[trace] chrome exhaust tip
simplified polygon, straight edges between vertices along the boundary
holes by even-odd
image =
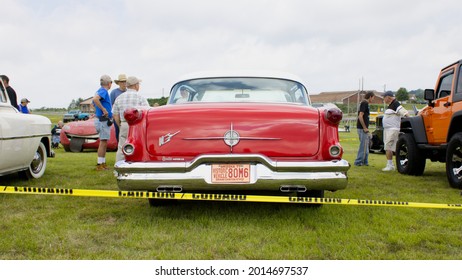
[[[280,191],[285,193],[294,192],[300,193],[308,191],[307,190],[307,188],[305,186],[301,185],[281,185],[280,187]]]
[[[158,186],[156,189],[157,192],[171,192],[175,193],[182,192],[182,186],[180,185],[160,185],[162,186]]]

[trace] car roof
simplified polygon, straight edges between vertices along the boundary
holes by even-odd
[[[462,60],[459,60],[443,68],[441,71],[443,71],[448,68],[452,66],[457,64],[462,63]]]
[[[296,75],[290,73],[284,72],[275,71],[257,70],[247,70],[233,71],[227,70],[223,71],[203,71],[186,74],[180,77],[176,80],[179,82],[195,79],[204,78],[212,78],[235,77],[250,77],[273,78],[277,78],[295,81],[301,83],[306,87],[307,85],[301,78]]]

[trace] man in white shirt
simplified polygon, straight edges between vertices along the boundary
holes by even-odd
[[[117,97],[113,105],[112,112],[113,110],[114,120],[120,128],[119,136],[118,149],[116,155],[116,162],[125,159],[122,151],[122,147],[126,140],[128,133],[128,125],[125,120],[124,115],[124,111],[129,108],[140,106],[149,106],[149,105],[145,97],[141,96],[138,92],[140,88],[140,82],[142,81],[135,77],[131,76],[126,80],[127,90]]]
[[[409,115],[408,111],[395,99],[393,92],[389,91],[383,95],[385,103],[389,105],[388,106],[384,114],[383,120],[384,136],[384,148],[386,152],[387,166],[381,170],[384,171],[391,171],[395,170],[393,162],[393,153],[396,149],[396,144],[398,140],[399,136],[401,120],[402,117],[408,117]]]

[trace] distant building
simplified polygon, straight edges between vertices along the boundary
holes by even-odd
[[[95,111],[93,103],[92,104],[93,97],[91,97],[86,99],[81,102],[80,103],[79,107],[80,111],[88,113],[94,113]]]
[[[343,104],[348,105],[360,103],[364,98],[366,91],[359,91],[348,91],[326,92],[322,92],[316,95],[310,95],[311,103],[326,103]],[[373,91],[375,95],[371,103],[372,104],[377,104],[382,105],[384,101],[382,96],[383,92],[379,92],[374,90]]]

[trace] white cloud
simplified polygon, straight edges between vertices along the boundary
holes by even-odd
[[[358,88],[360,79],[364,76],[365,88],[380,90],[386,85],[387,89],[396,90],[400,87],[411,89],[433,87],[440,68],[462,58],[460,27],[458,16],[462,3],[454,0],[430,1],[370,1],[362,0],[344,1],[260,0],[246,1],[242,0],[150,1],[139,0],[97,1],[62,1],[2,0],[1,6],[9,9],[0,18],[0,31],[4,39],[0,49],[2,60],[0,72],[9,76],[20,98],[27,97],[32,101],[31,107],[67,107],[72,99],[90,97],[97,90],[99,76],[108,74],[115,78],[120,72],[143,78],[142,93],[148,97],[160,97],[164,91],[165,96],[177,77],[189,72],[214,69],[267,69],[291,72],[306,80],[309,91],[314,93],[336,90],[350,90]]]

